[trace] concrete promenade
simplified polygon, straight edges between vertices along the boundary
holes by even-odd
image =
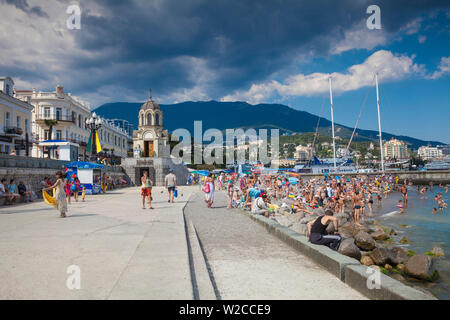
[[[331,274],[269,233],[265,229],[237,210],[226,210],[224,193],[216,193],[215,209],[206,209],[197,185],[196,187],[180,187],[180,195],[175,204],[168,204],[166,192],[160,187],[153,188],[154,210],[141,209],[139,188],[119,189],[105,195],[87,196],[86,202],[71,202],[67,219],[58,218],[59,212],[42,202],[0,207],[0,299],[192,299],[196,298],[247,299],[364,299],[364,297]],[[72,265],[79,266],[81,271],[81,290],[71,290],[67,288],[67,268]],[[184,206],[188,232],[187,237],[183,212]]]
[[[182,187],[179,192],[183,194],[174,204],[167,203],[167,193],[161,187],[154,187],[153,192],[153,210],[141,209],[139,188],[118,189],[104,195],[86,196],[86,202],[73,202],[69,207],[69,217],[65,219],[58,218],[58,211],[42,202],[24,205],[4,206],[0,210],[0,299],[193,299],[185,231],[182,209],[189,196],[191,188]],[[81,290],[69,290],[65,284],[69,276],[66,272],[69,265],[78,265],[81,270]]]
[[[226,197],[224,192],[216,192],[214,205],[212,209],[207,209],[203,199],[203,194],[197,192],[192,196],[185,209],[186,218],[188,222],[192,221],[202,245],[216,285],[220,299],[267,299],[271,300],[332,299],[366,299],[363,295],[348,286],[326,270],[266,231],[263,227],[235,209],[230,210],[226,208]]]

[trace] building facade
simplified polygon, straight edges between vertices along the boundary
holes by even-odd
[[[442,149],[440,149],[436,147],[423,146],[418,149],[418,154],[421,159],[426,160],[442,159],[444,155]]]
[[[65,160],[88,160],[90,155],[86,151],[89,138],[91,132],[87,126],[86,121],[91,115],[91,111],[90,107],[69,93],[65,94],[63,86],[58,85],[55,91],[51,92],[43,92],[34,90],[16,90],[16,97],[21,100],[26,101],[33,106],[32,119],[32,130],[35,143],[33,145],[32,156],[37,157],[49,157],[55,159],[60,159],[59,148],[56,147],[63,143],[69,143],[71,147],[75,147],[76,154],[72,153],[70,159]],[[104,152],[123,157],[127,155],[129,135],[123,130],[107,121],[103,121],[103,125],[99,131],[99,138]]]
[[[389,141],[384,143],[383,147],[384,151],[384,157],[387,159],[396,159],[396,160],[409,158],[407,149],[407,145],[405,143],[394,138],[393,138]]]
[[[31,127],[33,106],[30,104],[14,97],[14,81],[9,77],[2,77],[0,80],[0,153],[13,154],[24,156],[29,156],[32,146],[32,134]]]

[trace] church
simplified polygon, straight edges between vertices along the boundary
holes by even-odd
[[[149,100],[142,105],[139,112],[139,121],[138,130],[135,130],[133,134],[133,148],[135,157],[160,157],[169,156],[166,154],[168,143],[168,131],[163,129],[163,114],[159,105],[153,101],[151,93]]]
[[[183,163],[178,163],[181,161],[174,161],[174,159],[170,154],[169,136],[168,131],[164,129],[163,122],[163,113],[159,105],[153,100],[150,88],[150,97],[141,107],[138,114],[138,130],[133,131],[133,157],[127,158],[122,162],[124,168],[131,181],[136,185],[140,186],[140,178],[146,170],[154,184],[160,186],[164,185],[164,176],[168,174],[170,169],[173,169],[176,176],[178,185],[186,184],[187,179],[189,172]]]

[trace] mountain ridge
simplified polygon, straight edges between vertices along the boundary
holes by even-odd
[[[242,101],[230,102],[210,101],[189,101],[173,104],[160,104],[163,114],[163,125],[170,132],[178,128],[186,128],[193,136],[194,130],[194,121],[202,121],[202,132],[212,127],[220,130],[252,127],[256,129],[267,128],[280,128],[280,134],[287,132],[298,133],[315,132],[319,116],[281,104],[262,104],[252,105]],[[143,102],[114,102],[104,104],[93,110],[102,117],[109,119],[124,119],[133,124],[136,130],[138,123],[138,113]],[[429,144],[435,146],[443,143],[436,141],[427,141],[403,135],[397,135],[383,132],[383,139],[389,140],[393,137],[407,143],[409,148],[417,149],[421,146]],[[378,132],[373,130],[357,129],[354,141],[378,141]],[[349,139],[354,128],[335,123],[336,135],[344,139]],[[320,116],[319,133],[331,136],[331,121]]]

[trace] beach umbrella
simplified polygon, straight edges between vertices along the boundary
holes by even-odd
[[[207,176],[209,175],[209,171],[207,170],[199,170],[197,173],[202,176]]]

